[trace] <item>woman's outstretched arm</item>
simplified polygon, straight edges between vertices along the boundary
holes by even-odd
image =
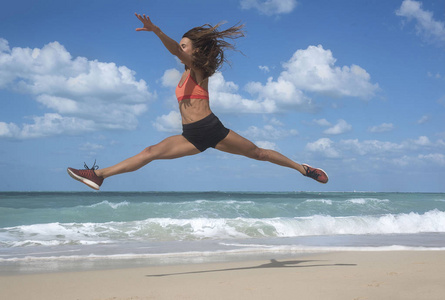
[[[192,56],[183,51],[182,47],[174,40],[169,37],[161,31],[161,29],[152,23],[149,17],[144,14],[142,15],[135,13],[136,17],[142,22],[144,26],[135,30],[138,31],[147,31],[155,33],[159,38],[170,53],[178,57],[183,63],[189,67],[193,66],[192,65]]]

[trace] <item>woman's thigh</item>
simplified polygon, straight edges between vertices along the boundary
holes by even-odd
[[[226,152],[233,154],[242,155],[252,158],[256,158],[257,154],[259,148],[255,144],[231,130],[230,130],[229,134],[221,142],[217,144],[215,148],[218,150]]]
[[[152,159],[172,159],[197,154],[201,152],[197,148],[181,135],[174,135],[176,136],[171,136],[165,139],[159,143],[155,145],[151,146],[145,150],[149,152]]]

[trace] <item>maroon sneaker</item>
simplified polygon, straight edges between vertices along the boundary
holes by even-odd
[[[90,168],[84,163],[85,170],[80,170],[72,168],[68,168],[67,171],[70,176],[74,179],[79,181],[96,190],[100,190],[99,189],[103,182],[104,178],[97,176],[95,172],[98,168],[94,162],[93,166],[94,167]]]
[[[306,164],[302,164],[302,165],[306,172],[305,176],[309,177],[321,183],[326,184],[328,181],[328,176],[326,172],[321,169],[315,168],[312,167]]]

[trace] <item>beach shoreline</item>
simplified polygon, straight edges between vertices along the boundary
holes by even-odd
[[[276,258],[271,255],[269,259],[166,265],[148,265],[132,268],[14,275],[0,275],[0,290],[3,299],[43,299],[47,300],[82,299],[107,300],[140,299],[275,299],[408,299],[442,299],[445,292],[445,271],[445,251],[413,251],[347,251],[306,254],[302,256],[290,254],[287,258]]]
[[[0,249],[0,275],[14,275],[48,273],[60,273],[96,270],[106,270],[136,268],[147,266],[156,266],[254,261],[260,261],[272,258],[277,260],[291,258],[302,257],[319,253],[343,252],[384,251],[445,251],[445,233],[422,233],[420,234],[363,235],[309,236],[285,238],[238,239],[226,240],[176,241],[152,242],[126,242],[92,245],[32,246]]]

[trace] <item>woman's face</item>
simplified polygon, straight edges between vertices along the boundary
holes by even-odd
[[[185,37],[183,38],[182,38],[179,44],[180,44],[180,46],[184,52],[190,55],[192,55],[193,51],[193,44],[191,40],[189,38]]]

